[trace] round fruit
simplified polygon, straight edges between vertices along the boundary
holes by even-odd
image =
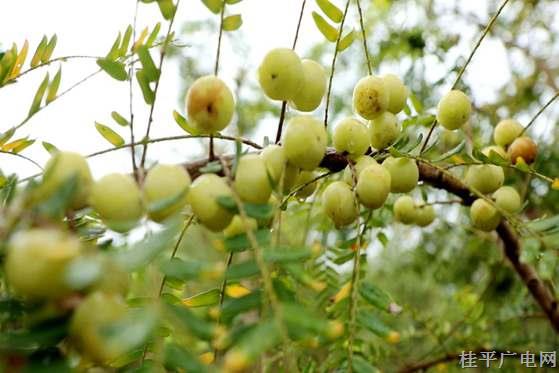
[[[339,123],[336,127],[333,134],[333,143],[336,150],[341,153],[346,152],[352,157],[363,155],[369,146],[367,128],[367,126],[358,120],[351,118],[346,118]]]
[[[200,78],[196,80],[187,92],[186,101],[186,107],[189,120],[201,134],[211,134],[223,130],[231,122],[235,109],[235,104],[232,92],[224,82],[216,76],[208,75]]]
[[[373,158],[364,154],[363,156],[358,157],[355,161],[354,167],[355,171],[355,178],[358,180],[361,172],[367,167],[371,165],[378,165],[377,161]],[[351,168],[348,164],[344,170],[343,177],[343,181],[352,186],[354,185],[354,180]]]
[[[530,137],[523,136],[514,140],[508,149],[508,153],[512,163],[515,164],[517,163],[519,158],[523,159],[525,163],[530,164],[534,162],[536,158],[538,151],[537,146],[534,141]]]
[[[489,203],[483,199],[477,199],[470,208],[470,216],[474,227],[475,227],[484,231],[491,231],[495,229],[500,223],[501,217],[498,211]]]
[[[301,170],[297,167],[289,163],[287,163],[283,177],[282,184],[283,193],[289,193],[295,185],[298,177],[301,172]]]
[[[158,164],[148,172],[143,185],[143,191],[144,199],[148,208],[148,215],[153,221],[160,222],[164,220],[168,217],[181,211],[187,202],[187,195],[191,182],[190,176],[184,168],[176,165],[170,165]]]
[[[248,154],[241,157],[236,168],[235,181],[235,189],[243,201],[251,203],[262,204],[267,203],[272,191],[265,162],[261,157],[256,154]]]
[[[337,228],[349,225],[357,219],[359,211],[355,199],[354,195],[349,185],[341,181],[335,181],[326,187],[322,195],[322,202],[325,213],[334,223]]]
[[[105,176],[96,182],[91,189],[90,202],[91,206],[100,216],[108,227],[113,230],[119,232],[125,232],[136,226],[143,214],[143,207],[141,191],[133,178],[129,175],[114,173]]]
[[[258,225],[257,221],[250,217],[246,219],[246,225],[240,215],[235,215],[232,220],[230,224],[223,230],[224,236],[227,238],[247,233],[247,229],[253,231],[257,229]]]
[[[66,183],[73,177],[77,177],[77,188],[70,203],[70,207],[74,209],[79,209],[86,206],[89,193],[93,181],[88,163],[84,157],[77,153],[69,152],[56,152],[47,163],[44,170],[42,183],[37,188],[34,195],[38,200],[43,201],[53,196]]]
[[[449,130],[455,130],[463,126],[469,119],[471,112],[471,103],[468,97],[460,90],[452,90],[444,96],[438,104],[437,121],[445,128]]]
[[[486,147],[482,150],[482,152],[485,156],[490,157],[491,152],[494,152],[499,155],[502,159],[507,160],[509,160],[509,157],[506,151],[502,146],[497,145],[494,145]]]
[[[407,158],[398,158],[388,157],[382,164],[389,172],[391,176],[391,192],[398,193],[405,193],[414,189],[418,182],[419,176],[419,171],[416,163],[413,159]]]
[[[291,102],[294,108],[300,111],[309,112],[315,110],[320,105],[326,89],[326,74],[324,68],[316,62],[305,58],[302,63],[304,79],[303,83],[299,91],[295,93]]]
[[[102,261],[102,269],[103,273],[98,280],[93,286],[91,290],[94,291],[99,291],[104,293],[117,294],[123,296],[127,295],[130,283],[130,277],[128,272],[117,263],[109,258],[105,257]]]
[[[415,216],[414,223],[421,227],[425,227],[431,224],[435,220],[436,216],[435,211],[432,205],[423,205],[417,207],[415,212]]]
[[[496,144],[503,147],[507,147],[509,145],[522,133],[523,129],[522,125],[517,121],[513,119],[506,119],[499,122],[496,126],[494,130],[493,137]]]
[[[299,57],[293,50],[285,48],[276,48],[267,53],[258,69],[258,79],[261,87],[266,95],[273,100],[289,101],[297,95],[303,83],[305,78],[303,65]]]
[[[188,201],[192,208],[193,212],[202,224],[213,231],[221,231],[229,225],[234,215],[217,203],[217,197],[223,197],[232,196],[232,192],[225,180],[214,174],[203,174],[192,183],[188,196]]]
[[[502,167],[490,164],[486,164],[482,165],[474,165],[469,168],[466,174],[466,184],[471,187],[484,194],[491,193],[493,192],[502,186],[504,181],[504,172]]]
[[[7,281],[17,295],[33,299],[55,299],[71,293],[71,288],[65,283],[65,271],[69,263],[80,254],[81,248],[79,239],[59,230],[41,228],[15,233],[8,243],[5,264],[5,272]]]
[[[310,116],[298,116],[293,118],[287,123],[287,127],[284,133],[283,144],[288,161],[295,166],[308,171],[314,170],[319,165],[325,154],[327,143],[327,136],[325,128],[322,122]]]
[[[404,224],[411,224],[415,222],[416,218],[416,209],[414,201],[411,196],[405,195],[399,197],[395,202],[393,208],[394,215],[396,220]]]
[[[517,191],[513,187],[507,186],[503,186],[493,193],[493,198],[497,206],[502,209],[510,213],[516,213],[520,210],[522,206],[522,202],[520,196]]]
[[[388,109],[389,103],[389,93],[385,86],[383,79],[375,76],[368,76],[359,80],[354,89],[353,94],[353,106],[356,112],[362,117],[366,119],[374,119]]]
[[[87,298],[78,306],[73,315],[70,326],[70,335],[77,344],[82,353],[95,362],[102,364],[108,364],[124,353],[126,352],[121,343],[118,343],[118,338],[111,338],[105,330],[116,322],[123,319],[127,313],[127,306],[120,296],[113,294],[108,294],[100,292],[94,292],[87,296]]]
[[[317,185],[316,181],[311,183],[310,182],[317,177],[316,172],[312,171],[301,171],[298,176],[296,181],[296,185],[301,186],[304,184],[310,183],[301,189],[297,191],[296,196],[303,199],[308,197],[312,195],[316,189]]]
[[[284,149],[278,145],[269,145],[263,149],[260,155],[266,165],[267,171],[274,183],[278,184],[283,174],[286,167],[287,160]]]
[[[396,116],[390,112],[386,112],[370,122],[369,129],[370,143],[372,147],[378,150],[384,149],[391,145],[398,137],[399,133]]]
[[[391,177],[389,172],[382,166],[378,164],[374,164],[366,167],[360,172],[356,187],[357,196],[360,203],[369,208],[374,209],[380,208],[385,202],[390,192],[391,182]]]
[[[396,114],[400,112],[405,107],[406,103],[409,93],[407,88],[400,79],[400,78],[393,74],[387,74],[381,77],[388,92],[389,96],[387,111]]]

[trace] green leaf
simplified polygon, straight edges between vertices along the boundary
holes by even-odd
[[[225,0],[226,5],[227,4],[231,4],[230,5],[238,3],[242,1],[243,0]]]
[[[46,103],[47,105],[51,102],[56,99],[61,80],[61,66],[53,79],[49,85],[46,99]]]
[[[112,111],[111,114],[111,116],[116,123],[124,127],[129,126],[129,121],[116,111]]]
[[[162,23],[158,22],[148,37],[146,42],[145,45],[146,46],[150,49],[153,45],[160,31],[161,25],[161,24]]]
[[[324,13],[331,20],[336,23],[340,23],[342,21],[343,17],[343,13],[337,6],[333,4],[328,0],[316,0],[317,4]]]
[[[4,144],[12,138],[15,133],[16,128],[12,128],[8,130],[0,135],[0,146],[4,145]]]
[[[385,292],[371,283],[363,283],[359,288],[359,292],[362,297],[369,303],[374,306],[380,309],[388,312],[391,303],[390,296]]]
[[[184,305],[191,308],[211,306],[215,305],[219,303],[220,295],[220,289],[216,288],[210,290],[202,292],[190,297],[186,298],[182,301]]]
[[[98,59],[97,62],[98,66],[102,69],[113,78],[120,81],[124,81],[128,79],[128,74],[123,63],[106,59]]]
[[[122,39],[122,42],[119,49],[118,56],[123,57],[127,55],[132,35],[133,35],[133,29],[131,25],[128,25],[128,26],[126,30]]]
[[[110,50],[106,56],[107,61],[108,60],[115,61],[120,55],[121,38],[122,38],[121,32],[119,32]]]
[[[263,252],[264,259],[268,262],[280,263],[295,262],[301,262],[311,257],[312,255],[311,249],[306,247],[301,248],[287,247],[275,247],[271,248],[266,248]]]
[[[283,311],[284,319],[291,334],[300,335],[304,331],[313,335],[321,335],[327,337],[331,336],[331,330],[332,326],[330,321],[316,314],[312,310],[295,303],[285,303],[281,306]]]
[[[155,99],[155,95],[154,91],[150,88],[148,79],[147,78],[144,71],[142,70],[138,70],[136,74],[136,76],[137,80],[142,92],[146,104],[151,105],[153,104]]]
[[[338,51],[341,52],[348,48],[352,44],[355,39],[356,34],[354,30],[352,30],[345,36],[341,39],[338,45]]]
[[[22,139],[18,144],[11,149],[11,152],[17,154],[21,152],[28,147],[35,143],[35,140],[31,139]]]
[[[204,174],[207,173],[218,173],[222,171],[222,166],[220,162],[218,161],[212,161],[214,162],[210,162],[205,166],[199,169],[200,173]]]
[[[30,108],[28,113],[28,117],[32,116],[38,112],[41,106],[41,104],[49,83],[49,76],[48,72],[47,72],[37,91],[36,92]]]
[[[72,175],[71,177],[67,178],[61,186],[56,190],[54,194],[45,201],[36,206],[36,208],[39,213],[53,218],[57,218],[61,217],[71,204],[74,196],[77,190],[78,183],[78,179],[77,175]],[[45,173],[44,178],[48,177]]]
[[[230,266],[226,273],[226,277],[228,281],[232,281],[239,280],[251,277],[260,273],[259,268],[257,264],[254,260],[250,260],[242,263],[236,264]]]
[[[546,234],[553,233],[559,230],[559,215],[557,215],[549,218],[534,220],[528,223],[527,226],[532,230]]]
[[[258,220],[263,220],[271,218],[273,215],[273,206],[267,204],[263,204],[243,203],[244,210],[248,216],[254,218]],[[230,196],[219,196],[216,200],[219,205],[226,209],[235,214],[239,213],[235,200]]]
[[[119,350],[123,352],[128,352],[143,345],[148,339],[153,332],[158,322],[159,315],[156,309],[152,307],[150,308],[132,309],[122,318],[111,324],[101,328],[101,333],[107,338],[107,342],[114,346],[118,346]]]
[[[388,243],[388,239],[385,233],[384,232],[380,232],[377,234],[377,238],[381,243],[384,247],[387,247]]]
[[[379,372],[379,370],[369,363],[366,359],[361,356],[357,354],[353,356],[352,365],[353,371],[357,373],[374,373]]]
[[[96,256],[82,256],[72,261],[65,270],[64,282],[72,289],[77,290],[87,289],[86,288],[94,284],[103,274],[103,264],[100,257]]]
[[[460,153],[465,147],[466,143],[466,140],[464,140],[461,142],[455,147],[446,152],[432,161],[433,162],[440,162],[452,157],[453,156]]]
[[[357,317],[357,322],[370,331],[382,338],[385,338],[391,332],[391,328],[384,324],[385,323],[381,320],[370,311],[360,311]]]
[[[225,17],[223,21],[223,25],[222,26],[224,31],[234,31],[240,28],[243,22],[242,21],[242,16],[239,14],[235,14],[237,15],[233,15]]]
[[[40,348],[45,348],[50,346],[55,347],[67,334],[67,319],[58,319],[56,320],[50,320],[34,327],[30,330],[23,330],[7,331],[0,333],[0,350],[5,352],[9,351],[16,352],[34,351]]]
[[[224,240],[224,245],[226,250],[232,252],[236,252],[243,251],[252,247],[248,238],[246,234],[242,234],[235,236],[231,237]],[[271,237],[270,231],[267,229],[262,229],[255,232],[254,233],[257,243],[261,246],[266,246],[269,244]]]
[[[46,36],[43,36],[43,37],[36,50],[32,59],[31,60],[30,65],[31,67],[35,67],[39,65],[41,63],[41,59],[44,53],[47,46],[48,40]]]
[[[164,354],[164,366],[172,371],[180,371],[196,373],[203,373],[209,370],[202,364],[197,356],[193,356],[192,353],[182,348],[178,345],[173,343],[169,343],[165,345]]]
[[[152,82],[156,81],[159,77],[160,73],[153,60],[149,51],[148,47],[144,45],[144,46],[139,47],[137,52],[141,63],[143,67],[144,75],[148,82]]]
[[[123,138],[117,133],[107,126],[97,122],[95,122],[95,126],[97,130],[108,142],[117,147],[122,146],[125,142]]]
[[[41,63],[45,63],[49,61],[53,53],[57,43],[57,36],[55,33],[51,38],[44,50],[44,51],[41,57]]]
[[[233,319],[234,317],[252,309],[257,308],[261,305],[262,299],[262,295],[260,290],[256,290],[244,296],[239,298],[227,299],[223,304],[221,316],[223,321],[227,323]]]
[[[258,324],[240,337],[240,339],[230,351],[239,351],[242,355],[246,356],[250,363],[260,357],[267,351],[277,345],[281,339],[281,335],[275,320],[261,320]]]
[[[421,114],[423,113],[424,109],[423,105],[415,95],[411,92],[410,91],[409,96],[410,100],[413,106],[416,113]]]
[[[189,188],[187,187],[180,192],[172,196],[159,200],[153,202],[148,205],[147,208],[148,213],[156,214],[172,207],[176,206],[178,202],[183,200],[188,192]]]
[[[44,142],[43,140],[42,145],[47,152],[52,155],[60,151],[59,150],[55,145],[54,145],[48,142]]]
[[[336,42],[338,35],[338,31],[325,20],[321,15],[314,11],[313,10],[312,15],[315,23],[318,29],[328,41],[332,42]]]
[[[219,14],[221,11],[223,5],[223,1],[221,0],[202,0],[202,2],[209,10],[215,14]]]
[[[176,6],[174,5],[172,0],[158,0],[157,2],[162,15],[166,20],[170,20],[174,15],[176,11]]]
[[[174,110],[173,112],[173,116],[176,123],[185,131],[190,134],[194,136],[199,135],[199,131],[195,128],[191,126],[190,125],[187,121],[185,117],[181,115],[178,111]]]
[[[195,336],[204,340],[211,340],[215,335],[215,326],[196,316],[192,311],[185,307],[180,305],[171,305],[167,304],[165,309],[171,316],[175,318],[177,322],[174,325],[183,327],[189,331]]]

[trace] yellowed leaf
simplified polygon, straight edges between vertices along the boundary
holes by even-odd
[[[239,284],[232,284],[227,286],[225,291],[227,296],[228,296],[232,298],[240,298],[246,295],[250,294],[250,290]]]
[[[552,186],[551,184],[552,189],[557,190],[559,190],[559,178],[555,178],[555,179],[552,184]]]
[[[199,360],[205,365],[209,365],[213,363],[215,357],[213,352],[209,351],[204,353],[199,356]]]
[[[342,286],[340,290],[334,295],[333,299],[333,303],[338,303],[347,298],[348,298],[351,292],[351,282],[347,282],[346,284]]]

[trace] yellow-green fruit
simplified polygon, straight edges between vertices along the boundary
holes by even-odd
[[[380,208],[385,202],[390,192],[391,184],[391,177],[389,172],[382,166],[378,164],[374,164],[368,166],[361,171],[357,182],[356,189],[357,196],[360,203],[369,208],[374,209]]]
[[[512,143],[522,133],[523,129],[522,125],[517,121],[513,119],[504,119],[499,122],[496,126],[493,133],[494,142],[499,146],[506,147]]]
[[[363,156],[358,157],[355,161],[354,167],[355,171],[355,177],[357,181],[362,170],[371,165],[378,165],[377,161],[373,158],[364,154]],[[343,177],[343,181],[352,186],[354,185],[353,173],[349,164],[344,170]]]
[[[299,57],[293,50],[286,48],[276,48],[267,53],[258,69],[258,78],[260,85],[267,97],[273,100],[289,101],[297,95],[304,81],[304,70],[303,65]]]
[[[303,83],[299,90],[295,94],[291,102],[294,108],[300,111],[309,112],[315,110],[320,105],[326,89],[326,74],[324,68],[316,62],[305,58],[302,63],[304,79]]]
[[[295,185],[298,177],[301,172],[300,168],[297,167],[287,162],[282,182],[283,188],[283,193],[286,194],[290,192]]]
[[[310,116],[298,116],[291,119],[287,124],[284,134],[283,141],[283,145],[287,159],[292,164],[304,170],[313,170],[319,165],[325,154],[327,143],[327,136],[325,128],[322,122]]]
[[[370,143],[372,147],[378,150],[384,149],[391,145],[397,138],[400,132],[398,126],[396,116],[390,112],[385,112],[375,119],[370,121],[369,128]]]
[[[374,119],[382,113],[387,110],[389,103],[389,93],[385,86],[383,79],[375,76],[368,76],[359,80],[354,89],[353,94],[353,106],[356,112],[362,117],[366,119]]]
[[[130,277],[128,272],[117,263],[109,258],[106,257],[102,259],[102,274],[98,280],[93,286],[91,290],[94,291],[99,291],[105,293],[117,294],[123,296],[127,294],[130,282]]]
[[[537,156],[538,151],[536,143],[530,138],[526,136],[523,136],[516,139],[512,142],[508,148],[508,154],[512,163],[515,164],[517,163],[519,158],[523,159],[525,163],[530,164],[534,162]]]
[[[432,205],[423,205],[417,207],[415,212],[415,216],[414,223],[421,227],[425,227],[431,224],[435,220],[436,216],[435,211]]]
[[[411,196],[404,195],[399,197],[395,202],[393,208],[393,212],[396,220],[404,224],[411,224],[415,222],[416,216],[416,209],[415,204]]]
[[[187,194],[191,183],[191,179],[189,174],[183,167],[175,165],[158,164],[148,172],[144,182],[143,189],[144,199],[148,208],[148,215],[153,221],[160,222],[164,220],[168,217],[181,211],[187,202]]]
[[[56,229],[38,228],[15,233],[8,243],[5,264],[5,273],[7,281],[16,294],[31,299],[55,299],[71,293],[71,288],[65,283],[65,272],[69,263],[80,254],[81,248],[79,239],[64,232]]]
[[[367,126],[358,120],[353,118],[346,118],[339,123],[336,127],[333,134],[333,142],[335,149],[339,152],[347,152],[352,157],[363,155],[369,146]]]
[[[418,182],[419,176],[419,171],[416,163],[413,159],[407,158],[398,158],[388,157],[382,164],[389,172],[391,176],[391,192],[398,193],[405,193],[414,189]]]
[[[186,98],[186,106],[188,117],[192,125],[202,134],[211,134],[223,130],[231,122],[235,109],[235,104],[232,92],[224,82],[216,76],[208,75],[197,79],[189,89]]]
[[[508,186],[503,186],[493,193],[493,198],[497,206],[502,209],[510,213],[516,213],[521,210],[522,204],[521,198],[515,188]]]
[[[91,206],[100,216],[108,227],[113,230],[119,232],[125,232],[135,227],[143,215],[143,207],[141,191],[135,181],[131,176],[123,174],[114,173],[105,176],[96,182],[91,189],[90,202]]]
[[[69,152],[56,152],[47,163],[44,170],[42,182],[35,191],[35,196],[38,200],[43,201],[53,196],[71,177],[77,177],[77,189],[74,193],[70,206],[72,209],[78,209],[86,206],[89,193],[93,181],[88,163],[84,157],[77,153]]]
[[[382,77],[385,87],[388,92],[389,96],[387,111],[396,114],[400,112],[405,107],[406,103],[409,93],[407,88],[400,79],[400,78],[393,74],[387,74]]]
[[[265,162],[261,157],[256,154],[249,154],[241,157],[236,168],[235,181],[235,189],[243,201],[251,203],[262,204],[267,202],[271,194],[272,190],[269,179]]]
[[[491,204],[484,200],[480,198],[473,202],[470,208],[470,215],[472,222],[473,226],[481,230],[486,231],[491,231],[495,229],[499,224],[501,219],[501,215]]]
[[[482,149],[482,152],[485,156],[490,157],[491,152],[495,152],[497,154],[502,158],[506,160],[509,160],[509,156],[506,151],[502,146],[496,145],[491,145],[493,146],[489,146]]]
[[[357,219],[359,211],[354,195],[350,187],[347,183],[340,181],[335,181],[326,187],[322,195],[322,201],[324,212],[334,223],[336,227],[341,227],[349,225]]]
[[[287,160],[284,149],[278,145],[269,145],[265,148],[264,148],[260,154],[261,158],[264,160],[268,173],[274,182],[278,185],[286,167]]]
[[[81,352],[90,359],[100,364],[109,364],[121,355],[126,352],[122,344],[118,342],[119,338],[112,338],[107,334],[106,329],[116,322],[123,319],[127,313],[127,307],[125,303],[119,295],[99,292],[94,292],[87,296],[87,298],[78,306],[73,315],[70,326],[70,336],[76,343]]]
[[[244,223],[243,219],[239,215],[235,215],[232,220],[230,224],[223,230],[224,236],[228,238],[231,237],[246,233],[247,229],[253,231],[257,230],[258,224],[256,220],[252,218],[248,217]]]
[[[490,164],[486,164],[482,165],[474,165],[469,168],[466,175],[466,184],[471,187],[484,194],[491,193],[495,191],[503,185],[504,179],[504,172],[502,167]]]
[[[460,90],[452,90],[444,96],[438,104],[437,121],[445,128],[449,130],[455,130],[462,127],[469,119],[471,112],[471,103],[468,97]]]
[[[316,181],[311,183],[311,181],[317,177],[317,173],[313,171],[301,171],[298,176],[296,182],[297,187],[301,186],[305,184],[310,183],[304,187],[297,191],[296,196],[303,199],[308,197],[312,195],[316,189],[317,185]]]
[[[217,197],[232,197],[232,192],[225,180],[214,174],[204,174],[197,178],[192,184],[188,196],[188,203],[190,204],[195,215],[203,225],[213,231],[221,231],[229,225],[233,217],[232,213],[218,204]]]

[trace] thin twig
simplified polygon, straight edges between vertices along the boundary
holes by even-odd
[[[134,67],[135,61],[133,60],[130,65],[129,70],[129,100],[130,122],[129,126],[130,134],[130,143],[133,144],[135,143],[134,130],[134,122],[133,99],[133,78]],[[132,144],[131,149],[131,156],[134,178],[135,176],[136,181],[139,181],[138,169],[136,161],[135,148]],[[136,3],[133,21],[133,41],[136,42],[137,20],[140,0],[136,0]]]
[[[225,294],[227,286],[227,275],[225,275],[221,285],[220,287],[219,302],[219,308],[218,317],[216,321],[216,325],[219,326],[221,322],[221,313],[223,305],[225,298]],[[230,252],[228,255],[226,265],[225,273],[227,273],[227,271],[230,267],[232,263],[234,255],[234,252]],[[216,348],[214,350],[214,360],[217,360],[220,350]]]
[[[63,56],[55,58],[43,63],[39,64],[24,71],[8,81],[14,81],[33,71],[59,61],[64,62],[68,60],[79,59],[92,59],[96,60],[104,57],[85,55],[71,55],[69,56]]]
[[[364,23],[364,18],[362,13],[362,9],[360,4],[360,0],[356,0],[359,16],[360,26],[362,34],[364,50],[365,55],[367,63],[367,66],[369,75],[372,75],[372,67],[368,50],[366,34]]]
[[[43,167],[38,163],[32,159],[24,155],[17,153],[1,150],[0,149],[0,154],[5,154],[15,156],[26,160],[30,162],[43,171],[44,171]]]
[[[559,92],[558,92],[541,108],[540,109],[530,121],[520,134],[521,137],[533,124],[542,113],[559,97]]]

